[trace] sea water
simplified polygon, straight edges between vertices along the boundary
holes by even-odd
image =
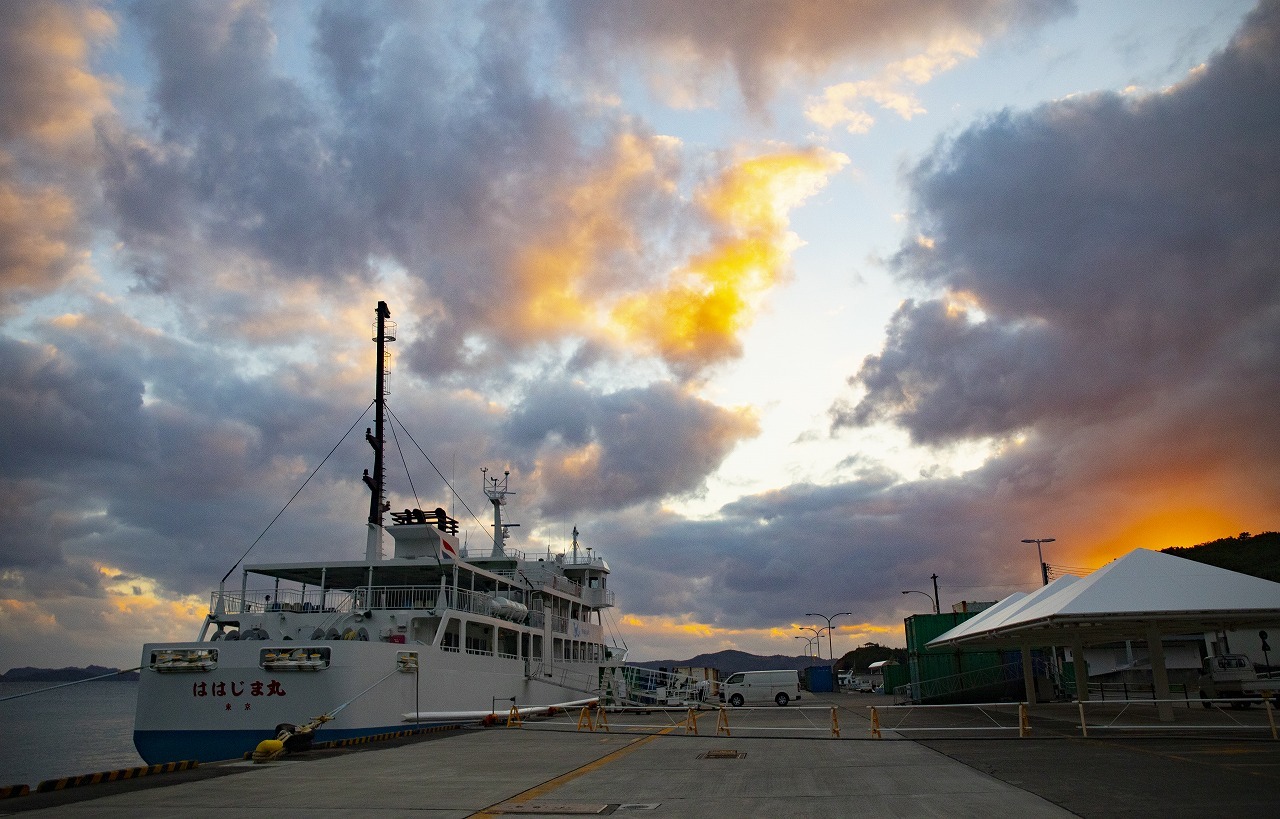
[[[0,786],[27,784],[33,789],[40,781],[144,765],[132,742],[133,722],[138,686],[135,681],[94,681],[43,691],[59,683],[42,682],[0,683]],[[16,699],[5,698],[33,691],[41,691]]]

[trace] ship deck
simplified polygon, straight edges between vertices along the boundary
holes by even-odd
[[[882,740],[871,739],[866,705],[891,701],[864,694],[805,695],[807,709],[728,710],[728,736],[717,730],[719,711],[701,711],[692,734],[685,714],[658,711],[609,715],[610,730],[586,730],[580,713],[527,722],[521,729],[500,727],[451,732],[307,754],[272,763],[229,762],[136,780],[32,795],[0,802],[0,813],[33,811],[33,815],[124,817],[180,813],[189,817],[240,815],[376,816],[633,815],[670,817],[733,816],[1109,816],[1119,814],[1268,815],[1280,784],[1280,744],[1267,732],[1194,731],[1202,718],[1190,709],[1183,729],[1083,737],[1071,728],[1069,708],[1059,720],[1042,708],[1033,722],[1032,738],[971,732],[908,735],[884,730]],[[831,737],[830,707],[837,707],[841,737]]]

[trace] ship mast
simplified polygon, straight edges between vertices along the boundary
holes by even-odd
[[[508,488],[509,471],[504,471],[502,479],[487,476],[487,468],[482,468],[482,483],[484,491],[493,506],[494,514],[493,533],[493,545],[490,557],[495,558],[505,557],[504,542],[509,535],[509,529],[520,524],[503,523],[501,508],[506,504],[506,496],[513,493]]]
[[[383,514],[390,507],[385,498],[384,445],[384,433],[386,382],[389,359],[385,344],[395,340],[396,324],[390,321],[390,311],[385,301],[379,301],[376,310],[375,336],[373,340],[376,344],[375,409],[375,425],[372,430],[366,429],[366,438],[374,450],[374,464],[372,476],[367,469],[362,477],[371,491],[366,561],[382,560]]]

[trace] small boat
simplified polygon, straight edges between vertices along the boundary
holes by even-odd
[[[626,649],[606,643],[604,613],[615,604],[608,563],[591,549],[579,549],[576,527],[570,550],[529,555],[506,545],[510,525],[502,520],[510,476],[494,477],[482,470],[482,488],[493,509],[493,539],[476,553],[459,542],[459,522],[440,508],[390,512],[384,489],[385,345],[396,337],[386,302],[378,302],[376,314],[375,426],[365,433],[374,451],[374,467],[363,476],[371,491],[367,537],[362,558],[342,561],[275,563],[243,566],[238,590],[218,587],[198,637],[191,642],[153,643],[143,646],[134,739],[138,752],[149,765],[182,760],[211,761],[241,757],[266,741],[306,726],[309,742],[353,739],[423,727],[477,721],[492,714],[531,713],[603,701],[624,703],[633,672],[625,668]],[[385,534],[393,543],[392,555],[383,557]]]

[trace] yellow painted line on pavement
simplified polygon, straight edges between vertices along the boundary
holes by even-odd
[[[639,738],[616,750],[578,768],[556,777],[507,799],[489,806],[471,815],[471,817],[490,817],[503,815],[503,808],[521,805],[546,795],[563,785],[628,755],[659,736],[668,734],[679,726],[669,726],[656,733]]]

